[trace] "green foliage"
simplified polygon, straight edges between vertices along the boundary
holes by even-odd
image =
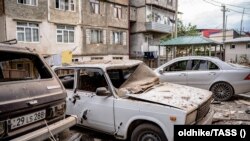
[[[188,25],[184,25],[182,21],[178,20],[177,29],[177,33],[178,37],[183,36],[195,36],[199,35],[199,32],[197,31],[197,27],[196,25],[192,25],[190,22]],[[168,34],[164,36],[163,35],[162,40],[165,41],[171,39],[171,34]]]
[[[198,34],[197,27],[196,25],[192,25],[190,22],[188,25],[184,25],[182,21],[178,21],[177,27],[178,33],[178,37],[181,36],[197,36]]]

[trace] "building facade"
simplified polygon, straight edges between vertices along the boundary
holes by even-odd
[[[103,59],[107,58],[116,59],[124,59],[128,58],[129,51],[128,47],[129,43],[128,32],[129,21],[128,12],[129,14],[128,0],[48,0],[31,0],[27,1],[23,0],[0,0],[0,29],[1,33],[0,37],[0,41],[4,41],[13,39],[17,39],[18,45],[31,48],[46,56],[62,53],[64,51],[71,51],[73,54],[74,61],[79,61],[95,59]]]
[[[225,43],[225,61],[230,62],[239,63],[250,64],[250,37],[240,37],[242,38],[237,38],[229,40],[228,39]]]
[[[158,46],[162,37],[168,34],[172,34],[174,30],[175,17],[176,7],[176,0],[130,0],[130,6],[131,4],[130,13],[130,51],[131,57],[137,57],[135,58],[141,57],[145,55],[145,52],[151,51],[150,47],[153,46]]]

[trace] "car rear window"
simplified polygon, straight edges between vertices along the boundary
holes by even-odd
[[[0,82],[17,81],[27,80],[44,79],[52,78],[52,76],[50,72],[43,62],[37,55],[25,53],[10,52],[4,51],[0,51]]]

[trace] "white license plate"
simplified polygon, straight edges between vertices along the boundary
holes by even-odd
[[[40,120],[45,119],[46,115],[46,110],[42,110],[37,112],[36,112],[22,116],[11,119],[10,120],[11,125],[11,129],[13,129],[29,124]]]

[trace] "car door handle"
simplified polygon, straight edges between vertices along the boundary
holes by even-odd
[[[180,74],[178,75],[180,76],[186,76],[186,73],[182,73]]]
[[[209,75],[216,75],[216,72],[210,72]]]

